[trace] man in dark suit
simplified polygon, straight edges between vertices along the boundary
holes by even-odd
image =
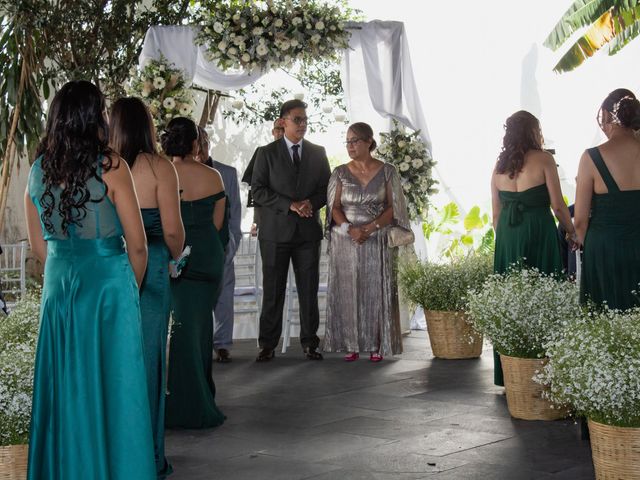
[[[260,205],[260,227],[258,233],[263,267],[263,286],[264,292],[260,322],[259,342],[260,350],[256,361],[262,362],[272,359],[282,331],[282,320],[289,263],[293,263],[300,308],[300,339],[306,359],[321,360],[322,356],[317,350],[319,343],[317,332],[319,324],[318,294],[320,246],[323,232],[318,212],[326,203],[327,184],[331,173],[325,149],[303,139],[307,128],[306,104],[300,100],[290,100],[283,104],[280,111],[281,122],[284,128],[284,137],[258,149],[252,177],[251,188],[256,204]]]

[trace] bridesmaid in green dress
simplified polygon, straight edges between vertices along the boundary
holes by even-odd
[[[600,127],[609,140],[595,148],[588,149],[581,157],[578,173],[575,209],[575,224],[579,239],[584,245],[581,285],[581,298],[583,302],[591,301],[598,305],[606,304],[609,308],[626,309],[639,305],[639,299],[632,291],[640,290],[640,212],[640,140],[637,133],[640,128],[640,103],[632,92],[626,89],[617,89],[609,94],[602,104],[598,117]]]
[[[194,122],[186,118],[179,117],[171,120],[161,137],[162,147],[165,153],[172,157],[178,176],[181,193],[181,211],[186,233],[186,244],[191,246],[191,254],[180,276],[171,282],[173,321],[170,342],[168,392],[166,410],[166,427],[171,428],[209,428],[222,424],[225,418],[215,403],[215,386],[212,375],[213,329],[212,312],[215,306],[224,267],[224,251],[219,233],[223,225],[225,208],[225,195],[223,182],[218,172],[198,161],[198,131]]]
[[[154,439],[156,467],[158,478],[165,478],[172,470],[164,454],[165,393],[166,389],[166,350],[170,309],[170,288],[168,267],[170,258],[178,258],[183,249],[185,236],[181,218],[177,175],[172,163],[157,153],[155,131],[150,113],[142,101],[137,98],[121,98],[113,104],[110,117],[110,146],[121,155],[130,167],[141,209],[148,246],[148,263],[140,294],[140,303],[148,390]]]
[[[492,193],[493,224],[496,235],[494,262],[494,272],[503,273],[513,266],[533,267],[545,273],[560,273],[563,269],[556,227],[551,209],[567,232],[570,240],[575,242],[575,232],[568,209],[563,199],[556,164],[551,154],[543,150],[543,138],[538,119],[529,112],[519,110],[506,120],[502,149],[492,176],[491,187]],[[494,384],[503,385],[502,371],[498,353],[494,349]]]
[[[138,287],[143,279],[147,258],[145,235],[132,179],[127,164],[107,147],[108,135],[104,98],[96,86],[85,80],[66,83],[55,96],[50,107],[45,134],[30,173],[25,199],[28,234],[32,252],[45,264],[40,333],[36,357],[28,468],[28,480],[125,480],[134,479],[151,480],[156,478],[148,396],[146,387]]]

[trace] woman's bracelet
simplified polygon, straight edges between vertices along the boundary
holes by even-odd
[[[347,222],[343,222],[339,227],[341,233],[346,234],[348,233],[349,229],[352,225],[351,223]]]

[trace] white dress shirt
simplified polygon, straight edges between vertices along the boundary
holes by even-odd
[[[293,163],[293,151],[292,146],[294,145],[299,145],[298,152],[300,159],[302,158],[302,145],[303,141],[301,139],[299,143],[297,143],[297,144],[290,141],[286,136],[283,137],[286,143],[288,151],[292,161]]]

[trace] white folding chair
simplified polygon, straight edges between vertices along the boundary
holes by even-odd
[[[243,233],[240,244],[234,258],[235,278],[236,282],[234,290],[234,315],[250,314],[254,315],[254,320],[256,327],[256,332],[259,332],[259,319],[263,292],[261,274],[261,263],[258,239],[249,233]]]
[[[0,256],[0,287],[4,296],[7,306],[12,307],[21,298],[23,298],[26,292],[26,276],[25,272],[26,254],[28,246],[26,240],[16,244],[6,244],[1,246],[3,252]]]
[[[299,308],[297,296],[298,294],[295,282],[295,274],[291,265],[288,274],[288,279],[286,293],[285,308],[283,324],[283,334],[282,353],[284,354],[290,345],[291,333],[292,326],[300,326],[299,312]],[[319,264],[319,279],[318,298],[320,313],[320,325],[324,325],[325,314],[326,310],[326,301],[328,285],[328,270],[329,260],[326,251],[327,247],[326,240],[323,240],[321,246],[321,254]]]

